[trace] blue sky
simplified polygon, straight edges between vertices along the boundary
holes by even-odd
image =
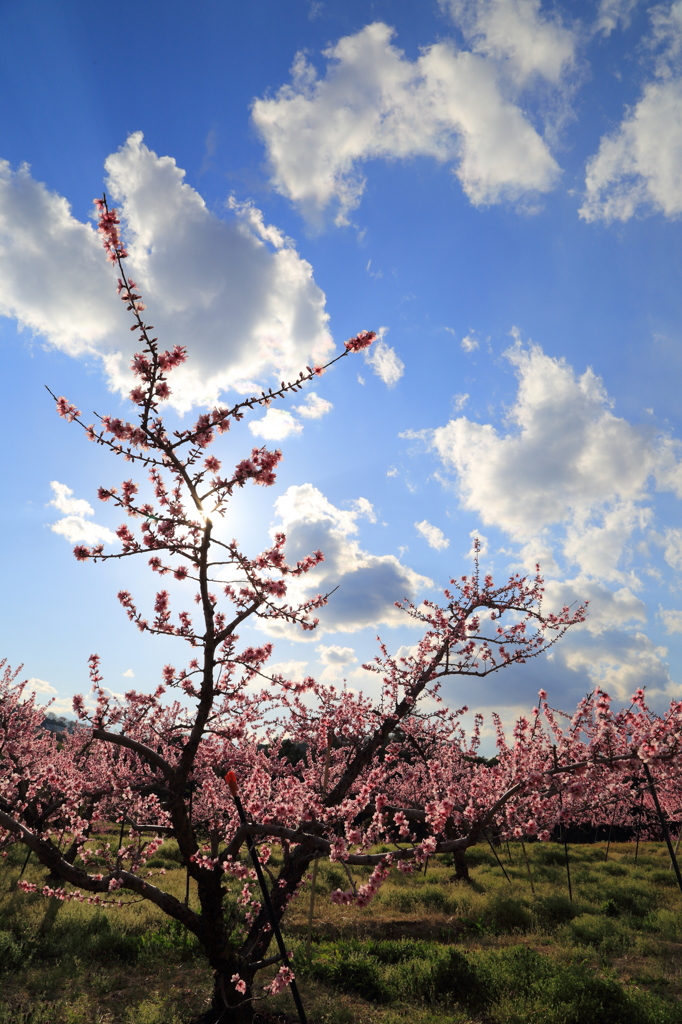
[[[446,694],[453,704],[513,713],[531,706],[540,685],[566,707],[599,682],[619,700],[643,684],[660,707],[681,695],[682,425],[679,412],[682,239],[682,0],[652,5],[625,0],[550,5],[534,0],[437,0],[333,4],[325,2],[174,3],[25,2],[0,8],[0,71],[5,99],[0,114],[0,342],[2,349],[3,652],[60,711],[86,686],[86,656],[98,650],[111,690],[156,685],[160,664],[182,659],[171,643],[136,635],[114,597],[121,586],[148,598],[152,587],[142,564],[80,565],[70,555],[75,540],[109,536],[117,517],[95,499],[97,486],[119,482],[120,469],[57,416],[43,384],[89,411],[120,413],[126,406],[130,336],[92,226],[91,201],[105,186],[125,215],[133,270],[164,344],[186,343],[191,356],[170,418],[290,374],[364,328],[381,331],[369,361],[347,359],[303,395],[242,425],[223,454],[237,459],[263,440],[283,448],[285,458],[275,489],[238,495],[228,529],[256,553],[274,527],[285,527],[293,554],[320,546],[328,557],[310,586],[338,588],[315,636],[277,636],[274,662],[290,671],[367,686],[360,663],[373,655],[378,631],[393,650],[417,639],[392,607],[403,596],[434,598],[450,577],[468,571],[472,533],[485,537],[484,562],[499,576],[542,562],[551,604],[590,598],[590,618],[547,658],[483,681],[453,681]]]

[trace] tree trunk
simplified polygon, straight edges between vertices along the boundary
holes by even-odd
[[[453,852],[453,858],[455,869],[454,881],[469,881],[469,872],[465,849],[455,849]]]
[[[252,993],[250,987],[243,996],[235,991],[234,984],[230,981],[231,975],[228,971],[216,971],[214,973],[214,987],[211,1007],[195,1024],[251,1024],[255,1011],[250,999]]]

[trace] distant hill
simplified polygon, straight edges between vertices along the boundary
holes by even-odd
[[[75,720],[69,719],[63,716],[57,716],[48,712],[42,724],[43,728],[51,732],[58,734],[72,733],[75,729],[77,724]]]

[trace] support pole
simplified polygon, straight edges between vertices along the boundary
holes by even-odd
[[[573,903],[573,897],[569,858],[565,827],[562,820],[560,823],[560,835],[563,840],[569,896],[570,902]],[[553,753],[555,768],[558,768],[558,761],[557,757],[556,746],[553,746]],[[561,813],[563,810],[562,791],[558,789],[560,807]]]
[[[638,817],[636,835],[636,846],[634,863],[637,864],[641,829],[641,822],[644,812],[644,790],[642,790],[640,797],[640,813]]]
[[[525,846],[523,840],[521,840],[521,845],[526,867],[533,896],[535,896],[535,891],[534,884],[531,872],[530,865]]]
[[[682,892],[682,875],[672,843],[666,821],[663,813],[649,768],[647,763],[643,761],[643,766],[654,802],[664,836],[675,872],[680,889]]]
[[[605,863],[608,859],[611,842],[613,826],[615,821],[615,818],[619,804],[617,802],[614,807],[614,809],[609,829],[607,845],[605,856]]]
[[[484,832],[485,837],[496,860],[502,871],[508,883],[513,884],[503,865],[487,833],[488,832]]]

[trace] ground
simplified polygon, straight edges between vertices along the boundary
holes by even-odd
[[[553,844],[527,844],[534,894],[519,843],[498,848],[499,860],[487,846],[471,851],[471,885],[455,881],[447,857],[432,860],[425,871],[408,878],[395,871],[374,902],[365,909],[330,904],[328,892],[348,883],[339,865],[320,863],[310,947],[308,951],[309,887],[292,905],[283,924],[310,1024],[510,1024],[580,1024],[589,1019],[605,1024],[682,1024],[682,900],[664,843],[640,844],[636,863],[634,844],[604,845],[572,845],[569,849],[574,902],[569,899],[563,848]],[[212,980],[195,943],[146,902],[132,902],[119,911],[18,893],[15,884],[26,856],[22,850],[13,849],[0,870],[0,1024],[191,1024],[207,1008]],[[297,1019],[289,991],[258,1002],[254,1024],[289,1024]],[[164,883],[184,895],[185,878],[170,842],[150,861],[149,870],[166,869]],[[31,859],[23,874],[28,881],[42,882],[46,871]],[[364,881],[364,872],[355,870],[356,881]]]

